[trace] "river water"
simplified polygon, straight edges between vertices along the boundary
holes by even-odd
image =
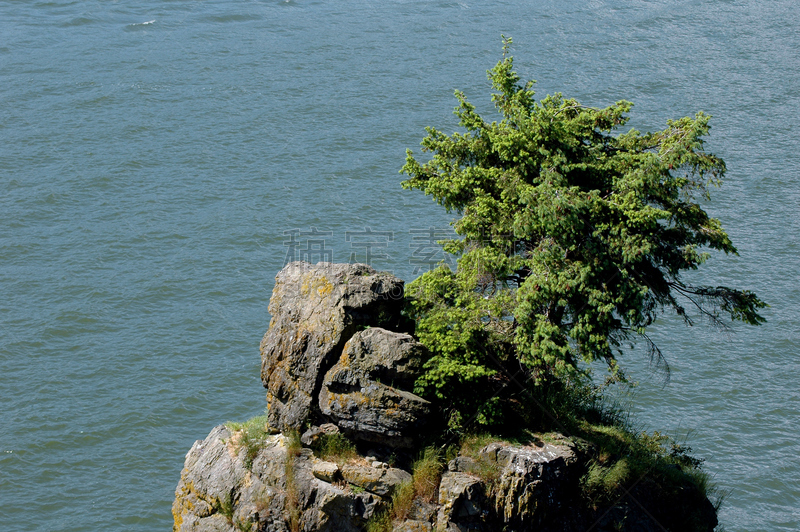
[[[0,0],[0,394],[0,529],[12,531],[169,530],[170,507],[185,453],[217,423],[250,418],[266,407],[259,377],[258,343],[268,324],[267,305],[276,273],[288,257],[369,262],[409,280],[437,256],[430,243],[447,233],[450,217],[423,195],[399,189],[405,148],[416,148],[428,125],[455,131],[453,89],[463,89],[482,112],[492,113],[485,71],[500,59],[501,33],[512,36],[517,67],[524,79],[536,78],[539,96],[558,91],[597,107],[625,98],[634,102],[632,125],[641,130],[662,129],[666,120],[705,111],[715,116],[707,148],[726,159],[730,172],[706,208],[723,221],[741,255],[713,258],[693,280],[752,289],[771,305],[760,328],[735,326],[732,333],[685,327],[666,316],[652,331],[672,366],[670,383],[637,352],[622,361],[640,383],[630,404],[637,424],[685,439],[728,495],[719,517],[727,532],[800,529],[800,399],[798,253],[800,78],[800,7],[786,0],[511,2],[247,0],[47,1]]]

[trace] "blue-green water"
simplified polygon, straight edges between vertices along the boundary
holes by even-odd
[[[800,142],[794,132],[800,120],[800,8],[790,1],[509,2],[337,1],[0,1],[0,394],[0,530],[169,530],[170,507],[185,453],[216,424],[261,413],[266,403],[259,379],[258,343],[268,324],[267,304],[275,276],[289,252],[323,248],[334,261],[365,260],[365,242],[372,242],[373,264],[410,280],[428,249],[426,231],[446,229],[449,217],[425,197],[398,188],[405,147],[417,147],[427,125],[454,130],[452,89],[463,89],[480,110],[491,112],[485,71],[500,58],[500,33],[513,36],[518,69],[524,77],[538,79],[538,94],[560,91],[597,107],[625,98],[635,102],[632,125],[643,130],[662,128],[666,120],[703,110],[715,116],[708,148],[728,162],[728,179],[706,208],[722,219],[741,255],[715,258],[696,277],[706,283],[752,288],[772,305],[763,328],[736,327],[731,335],[700,327],[689,329],[667,318],[652,331],[673,366],[667,386],[639,353],[623,360],[641,383],[632,404],[638,422],[687,440],[728,495],[720,517],[727,531],[800,529],[800,398],[798,256]],[[291,230],[302,231],[291,246]]]

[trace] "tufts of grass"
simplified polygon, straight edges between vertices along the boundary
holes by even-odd
[[[497,437],[487,433],[482,433],[465,436],[461,441],[460,450],[459,455],[466,456],[476,460],[478,459],[480,450],[489,444],[503,440]]]
[[[234,519],[235,507],[235,503],[231,493],[225,493],[218,499],[216,509],[218,513],[226,518],[227,522],[237,530],[243,532],[252,532],[253,523],[249,521],[238,519]]]
[[[480,456],[480,450],[492,443],[497,442],[505,442],[506,440],[485,433],[483,434],[470,435],[463,438],[461,444],[458,454],[474,460],[477,468],[473,473],[475,474],[486,484],[487,490],[491,491],[496,485],[502,473],[502,468],[496,462],[487,460]]]
[[[429,446],[412,465],[413,477],[412,481],[415,495],[429,502],[434,502],[438,494],[438,488],[441,478],[443,467],[441,454],[438,449]]]
[[[657,484],[664,498],[676,496],[688,485],[693,485],[701,496],[711,498],[714,491],[707,474],[700,469],[702,461],[689,455],[690,448],[676,444],[668,437],[658,432],[635,432],[624,426],[583,423],[579,427],[579,435],[595,444],[597,450],[582,481],[585,494],[594,505],[609,503],[617,499],[620,493],[639,479],[645,477]]]
[[[707,475],[701,468],[703,460],[691,456],[691,448],[655,431],[651,433],[635,428],[625,410],[603,398],[602,388],[584,385],[559,388],[547,401],[558,419],[560,427],[551,428],[591,442],[594,452],[581,482],[584,499],[589,507],[594,509],[611,507],[630,490],[642,491],[658,497],[648,511],[658,511],[678,505],[685,507],[680,514],[666,511],[662,516],[673,521],[668,528],[679,530],[703,529],[703,520],[698,512],[702,505],[696,506],[689,501],[699,498],[708,498],[717,510],[725,494],[719,494]]]
[[[395,487],[391,500],[391,515],[394,520],[403,520],[407,519],[412,509],[415,497],[414,482],[403,482]]]
[[[718,511],[726,494],[716,489],[702,468],[702,460],[692,456],[690,448],[658,432],[646,432],[634,427],[626,410],[603,396],[603,387],[579,382],[575,383],[555,383],[551,386],[534,388],[527,399],[520,399],[528,416],[515,430],[496,434],[462,435],[458,454],[475,459],[475,472],[491,490],[502,470],[497,464],[480,458],[480,450],[490,443],[500,441],[517,444],[535,442],[564,443],[561,434],[566,434],[584,452],[592,452],[581,482],[582,497],[588,510],[602,511],[614,506],[629,490],[635,490],[648,500],[648,511],[658,511],[678,505],[687,509],[685,517],[666,510],[664,515],[674,517],[671,528],[677,530],[694,530],[705,521],[699,515],[702,502],[695,506],[691,501],[706,496]],[[524,427],[536,427],[537,433],[525,432]]]
[[[373,514],[366,524],[366,532],[392,532],[393,528],[393,523],[390,511],[384,511]]]
[[[295,459],[301,454],[302,446],[298,431],[291,431],[286,434],[287,440],[287,453],[285,465],[286,493],[286,507],[290,532],[299,532],[301,527],[300,496],[296,481],[295,464]]]
[[[298,457],[301,453],[302,445],[298,431],[294,430],[289,430],[285,435],[287,439],[287,452],[290,457],[294,458]]]
[[[391,532],[393,528],[393,523],[407,519],[411,512],[414,502],[418,498],[433,503],[438,495],[438,488],[441,478],[443,467],[441,451],[433,447],[427,447],[412,465],[412,480],[398,485],[394,489],[388,510],[374,514],[367,524],[366,532]]]
[[[343,435],[339,433],[323,434],[312,447],[315,455],[324,460],[336,462],[340,465],[359,456],[355,445]]]
[[[596,460],[592,462],[584,479],[584,486],[588,493],[595,495],[595,497],[600,496],[613,494],[627,483],[631,478],[631,471],[628,458],[624,457],[616,461],[612,462],[606,467]]]
[[[398,485],[393,492],[388,509],[374,514],[367,523],[366,528],[366,532],[392,532],[394,522],[407,519],[411,511],[415,497],[413,482],[405,482]]]
[[[225,493],[218,499],[218,505],[217,509],[219,514],[223,515],[229,523],[233,524],[234,504],[230,493]]]
[[[237,451],[244,450],[244,463],[246,468],[250,469],[255,458],[262,447],[269,433],[269,427],[266,414],[261,416],[257,416],[243,423],[227,422],[226,426],[235,436],[231,439]]]

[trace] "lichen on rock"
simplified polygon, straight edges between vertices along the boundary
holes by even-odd
[[[292,262],[278,273],[268,309],[272,316],[269,328],[261,343],[262,381],[267,390],[269,424],[282,430],[301,430],[304,424],[315,415],[317,407],[316,398],[322,385],[323,376],[337,361],[346,341],[359,329],[371,326],[396,327],[399,323],[403,297],[403,281],[392,275],[378,272],[366,265],[321,263],[314,266],[303,262]]]

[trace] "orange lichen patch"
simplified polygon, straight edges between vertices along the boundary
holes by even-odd
[[[183,512],[177,508],[173,506],[172,514],[173,514],[174,523],[173,530],[180,530],[183,520]]]
[[[181,474],[181,482],[179,491],[176,491],[176,497],[172,507],[172,513],[174,521],[174,525],[173,530],[178,531],[181,527],[186,514],[194,513],[199,517],[204,517],[210,514],[209,509],[209,505],[197,492],[192,481],[188,479],[188,473],[185,468]],[[195,504],[196,502],[201,504]]]
[[[172,513],[174,521],[174,525],[173,530],[179,530],[182,524],[184,515],[192,510],[194,505],[190,502],[188,495],[191,490],[189,485],[192,483],[186,483],[180,491],[180,494],[176,493],[176,499],[172,506]]]
[[[322,277],[320,285],[316,287],[318,295],[322,297],[329,295],[333,292],[334,285],[326,279]]]
[[[303,280],[301,286],[301,294],[304,296],[315,295],[318,297],[322,298],[329,295],[333,292],[334,286],[326,277],[322,276],[318,277],[314,277],[313,274],[308,274],[303,277]]]

